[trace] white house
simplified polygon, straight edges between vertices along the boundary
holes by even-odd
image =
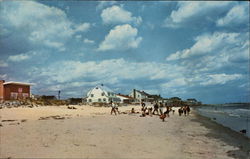
[[[102,84],[100,85],[99,85],[90,90],[87,94],[87,98],[86,99],[88,103],[98,102],[99,103],[109,103],[111,101],[115,102],[119,102],[121,101],[112,90]]]
[[[148,94],[146,92],[137,90],[136,89],[132,89],[134,90],[128,95],[131,97],[135,99],[137,99],[138,103],[140,101],[143,101],[148,98]]]
[[[131,103],[135,101],[135,99],[129,96],[124,95],[120,94],[115,95],[119,98],[120,98],[122,104],[123,103]]]

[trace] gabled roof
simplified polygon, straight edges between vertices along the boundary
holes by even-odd
[[[115,92],[113,91],[109,88],[103,85],[98,85],[96,86],[90,90],[87,94],[88,97],[94,89],[98,88],[106,92],[113,93]]]
[[[143,91],[135,90],[138,92],[142,94],[143,95],[148,96],[151,95]]]
[[[2,84],[5,85],[11,84],[16,85],[23,85],[28,86],[35,85],[31,83],[29,83],[17,82],[11,81],[10,82],[6,82]]]
[[[126,97],[124,98],[135,99],[133,98],[132,97],[120,94],[116,94],[117,96]]]

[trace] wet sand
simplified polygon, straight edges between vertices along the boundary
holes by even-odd
[[[47,106],[45,107],[23,108],[5,108],[0,110],[1,121],[0,134],[0,157],[4,158],[88,158],[159,158],[180,159],[187,158],[204,159],[249,158],[250,148],[250,140],[242,135],[215,123],[204,117],[197,115],[193,110],[189,116],[178,116],[176,112],[163,122],[156,116],[139,117],[140,114],[128,115],[130,114],[110,115],[110,108],[101,107],[79,106],[74,106],[78,109],[69,109],[65,106]],[[132,107],[139,111],[140,107],[133,106],[121,107],[118,109],[123,112],[131,110]]]

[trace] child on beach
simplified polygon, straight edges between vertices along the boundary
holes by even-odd
[[[166,113],[164,113],[160,115],[160,120],[161,118],[163,123],[164,122],[166,117]]]
[[[110,102],[111,106],[111,116],[113,112],[114,112],[116,116],[116,106],[115,105],[112,101]]]

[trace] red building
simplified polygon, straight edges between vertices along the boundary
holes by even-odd
[[[0,100],[12,100],[25,99],[29,97],[30,97],[30,88],[31,84],[27,83],[17,82],[5,82],[4,80],[0,80]]]

